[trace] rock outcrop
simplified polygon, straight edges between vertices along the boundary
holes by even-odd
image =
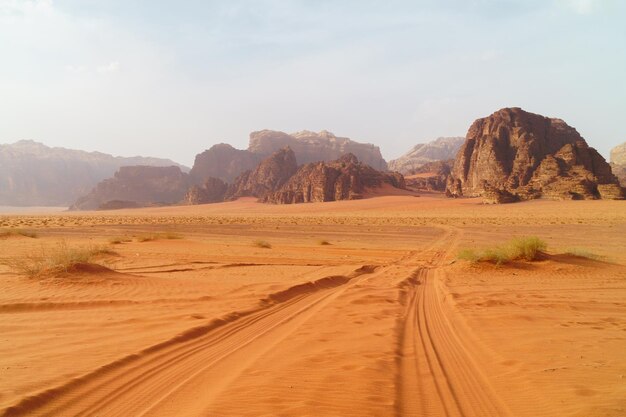
[[[177,166],[163,167],[136,166],[121,167],[113,177],[100,182],[90,193],[78,199],[69,209],[76,210],[91,210],[109,208],[115,208],[138,207],[158,205],[166,205],[178,203],[182,200],[190,184],[188,174],[183,173]]]
[[[209,178],[217,178],[229,183],[244,172],[255,168],[262,159],[261,155],[245,150],[236,149],[230,145],[222,143],[213,146],[209,149],[197,155],[190,173],[191,180],[194,184],[199,185],[203,184]]]
[[[610,157],[611,165],[613,173],[617,176],[620,182],[622,187],[626,187],[626,142],[617,146],[611,150]]]
[[[228,189],[226,199],[233,199],[246,196],[252,196],[260,198],[264,198],[267,194],[277,190],[295,174],[297,170],[297,164],[295,154],[288,146],[275,152],[270,156],[262,161],[254,170],[247,171],[240,175]]]
[[[414,170],[425,164],[432,162],[454,159],[465,140],[463,137],[441,137],[433,141],[422,144],[418,144],[405,154],[397,159],[388,162],[388,169],[399,172],[405,175],[412,174]]]
[[[405,177],[406,188],[419,191],[445,191],[448,177],[449,177],[454,161],[455,160],[447,160],[445,161],[440,161],[430,162],[412,170]]]
[[[68,206],[81,196],[87,193],[99,182],[112,176],[120,167],[134,165],[163,166],[172,166],[178,164],[166,159],[139,157],[118,157],[98,152],[90,152],[47,146],[27,139],[11,144],[0,145],[0,205],[17,206]],[[183,171],[188,169],[178,165]]]
[[[368,189],[373,189],[381,187],[385,184],[402,189],[406,188],[402,174],[394,173],[380,172],[366,164],[359,162],[356,156],[352,154],[347,154],[332,162],[325,162],[309,163],[301,166],[289,180],[276,191],[268,194],[263,198],[264,202],[279,204],[286,204],[310,202],[321,202],[341,200],[350,200],[363,198]]]
[[[289,146],[294,152],[299,163],[303,164],[322,161],[328,162],[333,161],[348,153],[354,154],[361,162],[379,170],[387,170],[387,165],[377,146],[365,143],[360,143],[344,137],[338,137],[328,131],[322,131],[318,133],[307,131],[303,131],[291,134],[287,134],[283,132],[268,130],[264,130],[250,133],[249,151],[256,154],[267,156],[280,149]]]
[[[192,205],[212,203],[220,202],[224,200],[228,185],[219,178],[209,177],[202,185],[192,185],[187,191],[183,200],[183,204],[188,205]]]
[[[466,139],[459,152],[447,183],[446,192],[449,196],[485,196],[488,202],[523,200],[543,197],[554,199],[594,199],[599,198],[620,199],[625,196],[609,165],[595,149],[590,147],[575,129],[567,125],[564,121],[527,112],[519,108],[504,108],[485,118],[476,120],[469,129]]]

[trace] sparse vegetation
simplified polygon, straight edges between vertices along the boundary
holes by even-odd
[[[61,241],[53,249],[47,249],[43,247],[38,253],[33,253],[23,258],[8,261],[7,264],[20,273],[29,277],[36,277],[44,275],[53,275],[69,271],[74,266],[78,264],[92,262],[100,256],[117,255],[115,251],[105,246],[99,246],[73,247],[68,245],[65,241]]]
[[[522,260],[532,261],[537,259],[541,253],[547,249],[547,244],[542,240],[535,236],[523,237],[513,239],[503,245],[481,250],[469,249],[464,249],[459,252],[457,256],[458,259],[469,261],[473,263],[478,262],[491,262],[500,265],[516,260],[524,259]]]
[[[317,243],[319,243],[319,245],[331,245],[331,243],[329,241],[325,240],[321,240]]]
[[[4,238],[14,236],[22,236],[32,238],[36,238],[38,237],[37,233],[31,231],[27,231],[22,229],[3,229],[1,230],[0,231],[0,238]]]
[[[262,240],[257,240],[253,242],[254,246],[261,248],[265,248],[268,249],[272,248],[272,246],[269,242]]]
[[[160,240],[164,240],[183,239],[182,235],[172,232],[165,232],[163,233],[156,233],[141,235],[137,237],[138,242],[146,242]]]
[[[109,238],[109,243],[112,244],[118,244],[130,242],[133,240],[127,237],[114,237],[110,239]]]
[[[579,248],[569,248],[565,253],[565,254],[581,258],[591,259],[594,260],[598,260],[602,258],[602,257],[589,251],[585,249]]]

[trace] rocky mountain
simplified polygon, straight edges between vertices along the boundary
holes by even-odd
[[[626,188],[626,142],[617,146],[611,150],[610,157],[611,165],[613,172],[618,178],[622,186]]]
[[[424,164],[417,168],[411,170],[405,177],[406,188],[419,191],[445,191],[447,180],[451,172],[454,160],[450,159],[451,160],[429,162]]]
[[[431,162],[454,159],[465,139],[462,137],[442,137],[430,142],[416,145],[408,152],[397,159],[388,162],[389,169],[403,174],[407,174],[425,164]]]
[[[192,185],[187,191],[182,203],[186,205],[191,205],[213,203],[224,201],[225,196],[229,185],[227,184],[219,178],[209,177],[202,185]]]
[[[360,162],[354,154],[347,154],[335,161],[310,163],[301,166],[289,180],[276,191],[266,195],[261,201],[278,204],[285,204],[360,199],[368,189],[378,188],[386,184],[402,189],[406,188],[402,174],[381,172],[364,163]]]
[[[119,169],[113,177],[102,181],[96,185],[91,192],[77,200],[69,209],[76,210],[87,210],[138,207],[158,205],[166,205],[178,203],[184,198],[190,184],[189,175],[182,172],[180,168],[175,166],[165,167],[137,166],[127,166]]]
[[[527,112],[519,108],[504,108],[487,117],[476,120],[469,129],[466,139],[457,156],[445,192],[451,196],[483,196],[486,202],[506,202],[544,197],[554,199],[590,199],[601,198],[616,199],[623,198],[623,192],[609,165],[597,151],[589,146],[576,130],[560,119],[550,118]]]
[[[231,182],[241,174],[248,170],[254,169],[263,158],[261,155],[245,150],[240,150],[235,148],[228,144],[222,143],[213,146],[209,149],[197,155],[190,173],[191,181],[196,184],[201,184],[211,177],[220,179],[226,182]]]
[[[23,140],[12,144],[0,144],[0,205],[27,206],[68,206],[80,196],[88,192],[100,181],[111,176],[121,167],[126,165],[177,166],[183,169],[188,169],[166,159],[139,157],[118,157],[98,152],[88,152],[48,146],[29,140]]]
[[[307,131],[303,131],[291,134],[287,134],[283,132],[268,130],[251,132],[248,150],[253,153],[266,156],[288,145],[294,152],[300,164],[323,161],[329,162],[335,160],[348,153],[352,153],[362,162],[378,170],[387,170],[387,165],[376,145],[356,142],[348,138],[335,136],[334,134],[324,130],[318,133]]]
[[[268,194],[276,190],[294,175],[297,169],[296,157],[293,151],[288,146],[275,152],[270,156],[262,161],[254,170],[249,170],[240,175],[228,189],[226,199],[234,199],[245,196],[252,196],[262,198]]]

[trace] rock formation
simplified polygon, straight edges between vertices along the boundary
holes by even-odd
[[[202,185],[192,185],[188,190],[183,200],[183,204],[190,205],[213,203],[223,201],[228,187],[228,185],[219,178],[209,177]]]
[[[387,170],[387,165],[376,145],[356,142],[344,137],[337,137],[328,131],[322,131],[318,133],[307,131],[303,131],[292,134],[269,130],[251,132],[248,150],[253,153],[266,156],[286,146],[290,147],[294,152],[299,163],[306,163],[324,161],[328,162],[333,161],[348,153],[352,153],[362,162],[378,170]]]
[[[441,137],[426,144],[418,144],[405,154],[397,159],[388,162],[388,169],[399,172],[405,175],[410,173],[421,166],[430,162],[454,159],[465,139],[462,137]]]
[[[182,200],[189,185],[189,176],[181,171],[179,167],[173,166],[165,167],[135,166],[121,167],[112,178],[102,181],[88,194],[78,199],[72,206],[71,210],[90,210],[108,208],[135,207],[174,204]]]
[[[347,154],[332,162],[325,162],[309,163],[301,166],[293,176],[275,192],[267,194],[263,200],[265,202],[280,204],[360,199],[368,189],[378,188],[386,184],[403,189],[405,188],[404,179],[400,173],[388,173],[378,171],[366,164],[359,162],[356,156],[352,154]]]
[[[438,161],[430,162],[420,166],[419,168],[412,169],[405,177],[405,182],[408,189],[419,191],[445,191],[447,181],[454,163],[454,160],[448,160],[444,161]]]
[[[60,148],[51,148],[35,141],[23,140],[12,144],[0,145],[0,205],[25,206],[68,206],[81,196],[87,193],[99,182],[112,176],[120,167],[130,165],[171,166],[178,164],[165,159],[138,157],[116,157],[98,152],[89,152]],[[182,169],[188,169],[178,165]]]
[[[593,199],[597,198],[620,199],[624,194],[609,165],[599,153],[588,145],[575,129],[567,125],[564,121],[527,112],[519,108],[504,108],[485,118],[476,120],[469,129],[466,139],[458,154],[446,187],[446,193],[450,196],[485,196],[488,202],[523,200],[544,197],[554,199]]]
[[[195,184],[201,185],[208,179],[212,177],[230,183],[241,174],[247,170],[254,169],[262,159],[262,156],[246,150],[235,149],[230,145],[222,143],[215,145],[196,156],[194,164],[190,172],[191,181]]]
[[[288,146],[275,152],[270,156],[262,161],[253,171],[247,171],[240,175],[229,188],[226,197],[228,199],[234,199],[239,197],[250,196],[261,198],[274,191],[275,191],[294,175],[297,169],[296,157],[293,151]]]
[[[613,173],[617,176],[620,182],[622,187],[626,187],[626,142],[617,146],[611,150],[610,157],[611,165]]]

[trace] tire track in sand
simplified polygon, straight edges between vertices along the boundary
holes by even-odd
[[[296,329],[339,295],[361,276],[375,271],[374,267],[361,267],[348,276],[332,276],[296,286],[269,296],[254,310],[233,313],[204,326],[194,328],[174,338],[104,366],[82,377],[73,380],[64,385],[24,399],[15,405],[4,410],[1,416],[76,416],[127,416],[197,414],[203,411],[220,392],[255,360],[291,334]],[[182,393],[188,399],[197,401],[176,402],[174,409],[169,398]]]
[[[401,284],[401,300],[405,306],[405,311],[399,326],[396,416],[446,416],[450,417],[493,416],[506,416],[511,415],[497,396],[472,356],[471,349],[457,334],[446,313],[442,304],[444,296],[438,291],[437,283],[443,273],[440,268],[458,242],[458,232],[451,230],[433,245],[434,253],[428,264],[415,270],[412,275]]]

